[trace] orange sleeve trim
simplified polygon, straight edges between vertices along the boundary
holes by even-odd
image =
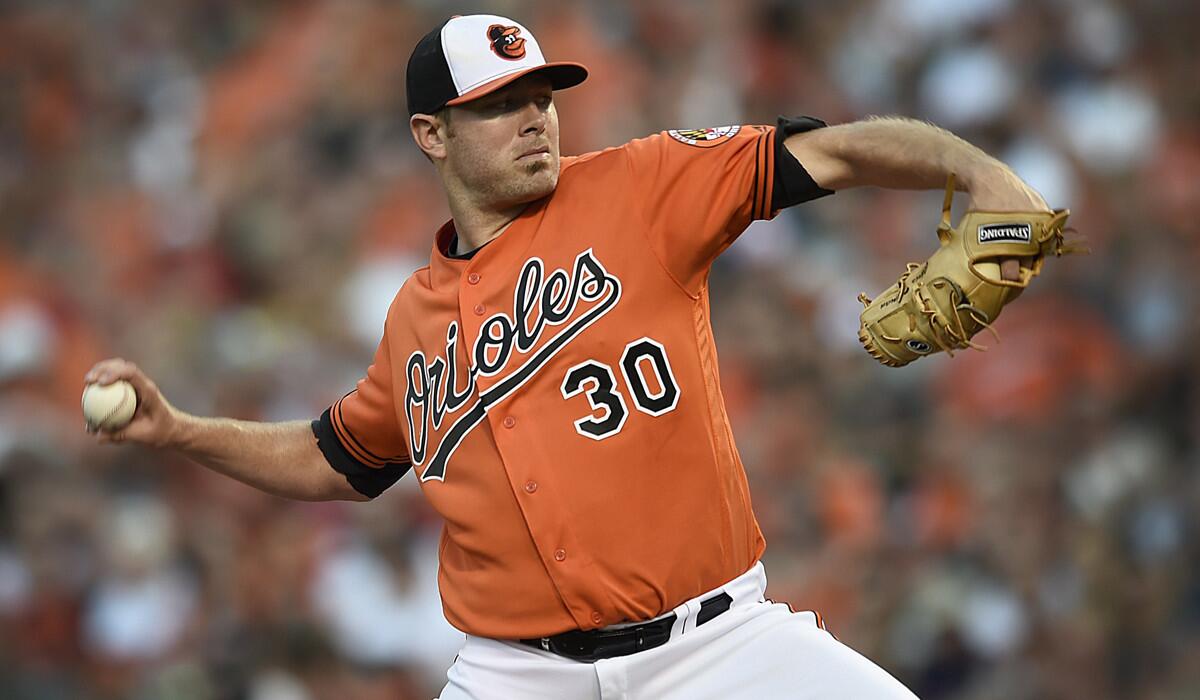
[[[358,446],[357,442],[345,427],[343,422],[341,400],[334,404],[331,413],[331,422],[336,436],[343,447],[353,458],[362,463],[377,467],[382,466],[383,462],[364,453]]]
[[[766,218],[770,194],[769,190],[770,184],[771,149],[767,142],[771,136],[768,131],[758,137],[756,149],[756,174],[754,207],[752,213],[752,220],[758,220]]]
[[[761,218],[762,214],[762,203],[765,193],[765,185],[763,176],[765,171],[764,162],[765,155],[763,139],[761,135],[757,138],[756,151],[756,167],[755,171],[756,183],[755,190],[756,196],[752,213],[752,220],[757,220]]]
[[[754,181],[751,196],[751,208],[749,220],[754,222],[758,217],[759,201],[761,185],[761,155],[762,143],[761,138],[757,138],[755,144],[755,162]]]
[[[775,129],[766,129],[763,138],[763,160],[764,164],[763,171],[763,196],[762,209],[760,218],[767,219],[773,214],[771,205],[773,198],[774,175],[776,147],[774,143]]]
[[[380,457],[365,447],[354,435],[344,423],[342,404],[344,397],[335,403],[331,412],[331,423],[338,439],[346,450],[362,463],[374,466],[381,467],[391,463],[406,463],[410,461],[407,455],[398,455],[390,457]]]

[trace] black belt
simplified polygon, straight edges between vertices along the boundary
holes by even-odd
[[[672,613],[660,619],[616,629],[574,630],[539,639],[520,639],[520,643],[557,654],[564,657],[580,661],[592,662],[602,659],[628,655],[663,645],[669,640],[672,627],[677,618],[676,614]],[[702,625],[729,609],[733,599],[727,593],[722,592],[701,602],[695,625]]]

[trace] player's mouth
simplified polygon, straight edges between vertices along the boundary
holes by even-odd
[[[549,158],[550,154],[549,146],[541,146],[525,152],[516,159],[519,161],[545,158]]]

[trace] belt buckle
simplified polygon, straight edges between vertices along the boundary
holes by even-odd
[[[540,640],[541,648],[546,651],[551,651],[550,644],[550,639],[547,637],[541,637]]]

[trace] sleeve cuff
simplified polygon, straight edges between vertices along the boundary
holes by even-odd
[[[775,166],[771,208],[775,211],[835,193],[833,191],[820,187],[786,147],[784,142],[788,136],[824,127],[827,123],[812,117],[791,118],[779,116],[775,136]]]
[[[336,436],[332,423],[329,408],[317,419],[312,421],[311,426],[319,448],[329,464],[336,471],[344,475],[350,485],[358,492],[371,498],[377,496],[401,478],[411,467],[411,463],[386,463],[379,467],[367,465],[357,460],[348,453]]]

